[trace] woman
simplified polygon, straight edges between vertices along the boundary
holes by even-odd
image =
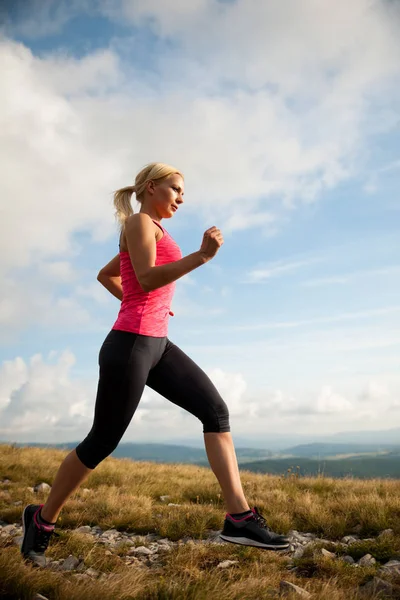
[[[227,510],[221,538],[230,542],[270,549],[286,549],[290,540],[271,531],[256,507],[250,509],[243,492],[233,443],[230,431],[228,408],[209,378],[192,360],[168,339],[167,334],[171,303],[176,280],[213,259],[223,243],[223,237],[219,229],[212,227],[205,232],[200,249],[182,258],[180,248],[161,224],[161,220],[172,218],[184,201],[184,177],[178,170],[162,163],[152,163],[139,172],[134,185],[118,190],[114,195],[114,203],[121,230],[119,254],[99,272],[98,279],[110,292],[122,301],[117,319],[104,341],[99,354],[99,377],[93,426],[85,439],[65,458],[58,471],[45,505],[27,505],[23,514],[24,535],[21,551],[25,558],[40,566],[46,565],[45,553],[59,514],[66,501],[98,464],[114,451],[131,421],[146,385],[194,415],[202,422],[205,446],[210,465],[221,487]],[[141,211],[134,215],[130,200],[133,193],[141,204]]]

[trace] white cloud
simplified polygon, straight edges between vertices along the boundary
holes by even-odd
[[[289,271],[295,271],[301,268],[310,266],[311,265],[319,262],[323,259],[315,258],[311,259],[292,261],[278,261],[257,269],[253,269],[248,275],[247,282],[252,283],[258,283],[275,276],[278,276]]]
[[[3,363],[0,370],[1,392],[1,417],[0,438],[6,439],[38,441],[47,440],[57,441],[59,435],[66,440],[74,436],[75,430],[79,431],[88,426],[91,418],[94,387],[83,381],[71,381],[70,372],[75,362],[75,356],[67,350],[57,355],[52,353],[45,359],[39,354],[32,356],[28,364],[19,357]],[[57,357],[55,364],[51,361]]]
[[[399,402],[400,380],[397,376],[390,384],[382,378],[358,380],[354,393],[336,390],[328,383],[313,388],[292,393],[284,389],[252,388],[244,374],[226,371],[220,368],[208,369],[208,374],[228,405],[232,430],[236,433],[265,433],[266,428],[293,433],[306,430],[311,434],[311,424],[332,433],[342,428],[347,429],[352,426],[362,430],[375,420],[376,427],[390,427],[394,412],[400,408]],[[76,378],[73,371],[75,356],[68,349],[61,352],[52,351],[46,357],[36,353],[26,362],[20,357],[4,362],[0,367],[0,440],[55,442],[77,441],[84,438],[92,425],[97,381]],[[138,408],[122,441],[135,441],[155,439],[158,428],[162,426],[163,438],[182,437],[182,430],[186,436],[199,436],[201,432],[201,423],[189,413],[181,409],[147,387]]]

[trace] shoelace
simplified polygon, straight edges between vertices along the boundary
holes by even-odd
[[[266,520],[259,512],[257,508],[258,507],[254,507],[255,511],[253,514],[254,518],[259,525],[264,528],[268,531],[271,531],[268,525],[267,524]]]
[[[36,552],[43,552],[47,549],[49,542],[51,536],[53,535],[57,537],[61,536],[53,530],[51,531],[44,530],[43,528],[36,528],[35,543],[34,542]]]

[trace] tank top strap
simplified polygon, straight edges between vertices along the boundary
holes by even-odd
[[[165,230],[160,223],[154,220],[152,220],[163,232],[163,233],[167,232]]]

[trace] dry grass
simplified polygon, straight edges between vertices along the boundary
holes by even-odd
[[[3,541],[0,547],[0,597],[31,600],[36,591],[56,600],[90,600],[94,598],[126,600],[208,599],[217,595],[219,600],[254,600],[273,598],[281,579],[290,580],[313,593],[313,598],[320,600],[357,600],[357,587],[375,574],[378,567],[354,568],[342,561],[323,558],[316,546],[297,561],[298,571],[295,575],[287,570],[288,556],[230,544],[218,545],[188,544],[177,546],[162,558],[163,567],[150,569],[126,566],[122,558],[123,548],[109,557],[105,553],[106,548],[95,543],[90,537],[70,531],[81,525],[99,525],[102,529],[113,528],[142,534],[154,532],[175,541],[187,535],[201,540],[209,529],[222,529],[225,511],[217,481],[210,469],[188,465],[168,465],[107,458],[90,476],[83,485],[92,491],[85,495],[81,489],[69,500],[60,517],[57,528],[61,535],[52,542],[47,555],[55,559],[73,555],[84,558],[86,565],[104,573],[112,573],[114,577],[103,581],[77,582],[73,574],[34,569],[23,562],[17,547]],[[374,538],[382,529],[393,528],[395,535],[356,544],[347,552],[356,559],[368,552],[381,562],[400,557],[400,480],[336,480],[324,478],[281,477],[255,474],[241,470],[242,481],[249,504],[258,506],[272,528],[284,533],[292,529],[316,533],[321,537],[336,540],[355,531],[361,536]],[[63,451],[0,445],[0,481],[6,477],[11,483],[0,485],[0,518],[10,523],[20,522],[22,509],[12,503],[21,500],[23,504],[44,501],[47,496],[32,493],[26,488],[43,481],[51,484],[60,463],[67,453]],[[238,560],[240,564],[226,570],[216,569],[218,563],[226,559]],[[169,507],[158,499],[162,495],[170,495],[169,501],[183,506]]]

